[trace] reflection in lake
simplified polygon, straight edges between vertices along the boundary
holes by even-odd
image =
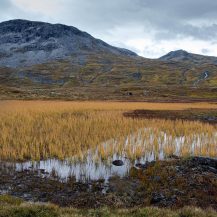
[[[95,162],[91,159],[91,155],[88,155],[88,156],[85,162],[72,162],[68,160],[60,161],[62,160],[55,159],[51,159],[43,161],[37,162],[33,162],[17,163],[16,165],[16,169],[19,170],[29,169],[40,170],[44,170],[48,173],[57,175],[60,178],[64,180],[70,177],[75,177],[76,181],[81,181],[96,180],[103,179],[108,180],[111,175],[116,175],[122,177],[126,175],[127,174],[130,167],[130,161],[124,158],[120,158],[120,156],[118,159],[122,159],[124,161],[124,165],[120,167],[117,167],[111,164],[110,165],[102,161]],[[114,154],[114,159],[117,159],[116,157]]]
[[[111,176],[116,176],[123,177],[128,175],[131,167],[139,163],[142,164],[156,160],[162,160],[173,154],[178,156],[189,155],[200,155],[209,156],[209,145],[210,143],[216,146],[217,134],[211,135],[205,134],[190,136],[176,136],[146,128],[136,133],[126,137],[120,146],[120,141],[114,140],[110,140],[103,143],[94,150],[89,150],[81,156],[74,156],[73,158],[65,160],[52,159],[36,162],[31,162],[17,163],[13,166],[19,171],[27,169],[41,171],[42,174],[47,175],[56,176],[65,182],[69,178],[74,178],[78,181],[86,182],[89,181],[103,179],[107,182]],[[120,160],[124,162],[123,166],[116,166],[111,163],[115,160]]]

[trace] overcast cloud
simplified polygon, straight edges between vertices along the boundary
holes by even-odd
[[[0,0],[0,21],[5,21],[11,19],[22,19],[37,20],[54,23],[61,23],[74,26],[91,34],[95,37],[99,38],[113,45],[130,49],[143,56],[153,58],[158,57],[172,50],[183,49],[190,52],[217,56],[217,0]]]

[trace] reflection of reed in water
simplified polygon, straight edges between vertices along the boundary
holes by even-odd
[[[181,156],[198,155],[213,156],[209,154],[213,152],[217,146],[207,145],[211,142],[216,145],[216,138],[217,134],[212,135],[205,133],[192,135],[180,136],[170,135],[157,129],[145,128],[146,129],[141,129],[137,132],[129,135],[119,141],[118,139],[112,139],[103,143],[94,149],[90,149],[86,152],[83,152],[81,156],[77,155],[67,160],[59,160],[55,159],[36,162],[29,162],[18,164],[16,164],[18,170],[28,169],[30,168],[39,170],[42,169],[46,171],[50,174],[55,174],[61,179],[66,180],[70,177],[75,177],[76,181],[81,181],[86,182],[89,180],[96,180],[103,179],[107,182],[109,178],[116,175],[122,177],[128,175],[130,168],[138,163],[142,164],[156,160],[162,160],[173,154]],[[112,165],[112,162],[118,159],[124,162],[124,166],[118,167]]]
[[[102,159],[106,159],[110,157],[115,153],[120,155],[126,157],[131,160],[135,160],[141,157],[153,155],[155,160],[159,159],[163,159],[170,155],[174,154],[181,156],[188,156],[192,155],[213,157],[217,155],[216,144],[217,146],[217,133],[213,132],[213,134],[207,133],[201,133],[189,134],[181,136],[171,135],[166,132],[162,132],[160,128],[151,129],[153,128],[146,128],[140,130],[136,133],[129,135],[123,139],[110,140],[104,143],[97,148],[96,157],[102,156]]]

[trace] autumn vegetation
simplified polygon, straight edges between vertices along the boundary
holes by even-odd
[[[17,160],[21,161],[30,160],[37,160],[51,158],[65,159],[66,158],[84,160],[87,153],[92,152],[94,158],[97,162],[97,158],[107,159],[115,153],[126,156],[131,159],[136,159],[148,153],[153,153],[157,157],[163,151],[166,156],[177,152],[181,155],[190,155],[192,154],[210,156],[216,156],[217,135],[216,134],[217,130],[215,125],[193,121],[149,119],[135,119],[124,117],[123,112],[139,109],[162,110],[180,110],[192,108],[217,108],[217,104],[199,103],[154,103],[96,102],[73,102],[51,101],[2,101],[0,104],[0,158],[3,160]]]

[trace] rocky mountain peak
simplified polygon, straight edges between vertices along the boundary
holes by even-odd
[[[177,61],[178,60],[182,60],[186,59],[189,55],[189,53],[187,51],[183,50],[175,50],[177,51],[172,51],[170,52],[164,56],[160,57],[160,60],[168,61],[171,60]]]
[[[18,67],[32,65],[54,60],[57,59],[64,59],[73,55],[78,54],[85,52],[97,53],[98,52],[109,53],[119,55],[132,56],[136,56],[136,54],[128,50],[114,47],[98,39],[96,39],[89,34],[78,29],[74,27],[60,24],[54,24],[24,20],[11,20],[4,22],[0,23],[0,66],[14,67]]]

